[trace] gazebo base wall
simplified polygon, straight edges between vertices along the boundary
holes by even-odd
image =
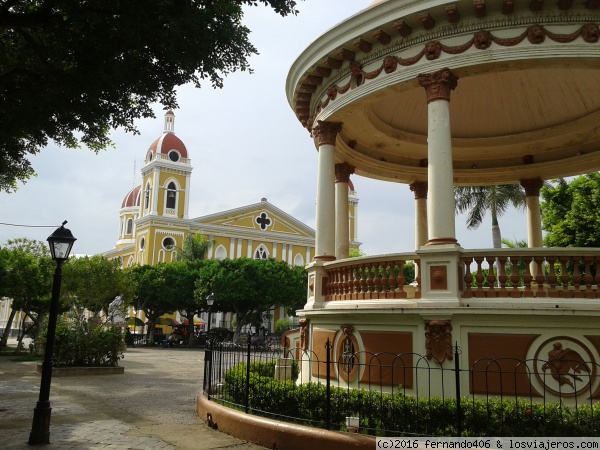
[[[331,378],[336,386],[372,389],[379,385],[383,391],[396,392],[400,389],[407,395],[446,397],[456,391],[455,370],[460,372],[460,391],[465,394],[519,396],[569,402],[600,399],[600,307],[567,307],[549,304],[527,305],[523,304],[503,305],[499,302],[486,306],[472,298],[472,304],[458,307],[420,307],[414,304],[404,307],[395,302],[352,301],[326,302],[322,309],[299,311],[306,324],[303,338],[288,335],[291,349],[296,348],[295,358],[301,359],[302,382],[325,380],[326,345],[330,346]],[[354,355],[352,363],[348,364],[348,355]]]
[[[374,449],[375,445],[375,438],[359,434],[338,432],[272,420],[248,414],[220,405],[209,400],[206,395],[202,394],[196,398],[196,415],[210,426],[240,439],[249,441],[267,448],[293,450],[303,450],[307,448],[318,450]],[[211,420],[207,420],[209,414]]]

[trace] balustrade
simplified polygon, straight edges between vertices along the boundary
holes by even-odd
[[[419,282],[418,271],[418,255],[385,255],[388,257],[367,259],[359,258],[331,263],[326,266],[327,279],[325,286],[326,301],[353,300],[419,298],[419,293],[414,285],[409,287],[405,291],[405,286],[414,280],[407,280],[404,271],[406,267],[414,267],[416,278],[416,286]]]
[[[463,252],[461,260],[464,266],[464,289],[461,298],[564,298],[575,299],[582,298],[593,299],[600,298],[598,287],[600,276],[598,265],[600,261],[599,249],[565,248],[558,249],[544,248],[542,249],[496,249],[469,251]]]

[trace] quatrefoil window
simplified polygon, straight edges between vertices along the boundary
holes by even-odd
[[[262,212],[255,220],[258,225],[259,225],[262,231],[266,230],[269,225],[271,225],[272,221],[271,220],[265,212]]]

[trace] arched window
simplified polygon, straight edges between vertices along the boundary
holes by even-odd
[[[215,259],[219,260],[223,260],[227,258],[227,252],[223,245],[219,245],[215,252]]]
[[[133,224],[133,220],[131,218],[127,220],[126,233],[127,235],[131,235],[132,233]]]
[[[297,254],[294,258],[294,266],[304,266],[304,258],[299,254]]]
[[[175,209],[176,205],[177,194],[177,190],[176,186],[174,182],[170,182],[167,187],[167,191],[166,208],[171,209]]]
[[[267,259],[269,256],[268,252],[266,248],[262,243],[256,250],[254,255],[254,259]]]
[[[149,182],[146,186],[146,188],[144,194],[144,207],[147,211],[149,209],[150,199],[150,185]]]

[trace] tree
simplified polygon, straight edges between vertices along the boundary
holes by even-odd
[[[163,275],[163,280],[162,301],[172,305],[184,316],[188,319],[188,335],[189,337],[188,346],[191,347],[195,346],[194,328],[194,316],[200,313],[205,303],[194,295],[195,287],[203,261],[184,261],[168,263],[164,266]]]
[[[82,1],[60,0],[0,0],[0,98],[4,106],[0,115],[0,190],[10,192],[16,189],[17,181],[24,181],[35,174],[26,156],[39,152],[50,140],[73,149],[83,144],[96,152],[111,145],[109,134],[111,129],[121,127],[130,132],[135,132],[134,119],[153,116],[151,104],[159,102],[167,108],[177,108],[175,88],[189,82],[200,88],[202,80],[209,80],[213,87],[222,87],[224,77],[231,72],[249,70],[248,57],[259,52],[249,41],[250,30],[242,23],[244,6],[263,4],[282,16],[297,13],[295,0],[219,0],[205,1],[183,0],[94,0]]]
[[[356,247],[352,247],[349,251],[349,257],[352,258],[356,258],[360,257],[367,256],[360,248]]]
[[[528,244],[526,240],[525,239],[517,240],[516,239],[512,241],[507,239],[502,238],[502,243],[505,247],[510,248],[528,248]]]
[[[600,203],[600,174],[596,172],[590,174],[573,179],[569,182],[563,179],[557,180],[555,184],[543,187],[541,193],[542,229],[547,232],[543,243],[549,247],[600,247],[600,215],[597,210]]]
[[[22,310],[33,322],[33,326],[19,334],[19,348],[25,334],[35,330],[39,331],[44,317],[48,312],[51,295],[53,276],[56,265],[48,255],[47,248],[43,242],[24,239],[8,240],[6,246],[0,249],[0,297],[12,298],[12,313],[7,322],[0,344],[0,348],[5,347],[16,311]]]
[[[480,226],[487,212],[490,212],[492,220],[492,238],[493,248],[501,248],[502,241],[498,218],[502,216],[511,205],[518,209],[524,209],[526,204],[524,189],[518,184],[511,185],[471,186],[460,186],[454,188],[455,206],[456,213],[468,213],[466,222],[469,229],[475,229]]]
[[[133,285],[133,294],[131,303],[136,309],[144,311],[145,315],[149,322],[149,344],[154,342],[154,327],[158,318],[165,314],[173,313],[177,306],[170,302],[172,298],[168,292],[172,287],[173,280],[169,276],[166,267],[170,263],[162,263],[154,266],[148,265],[134,266],[125,270],[129,280]]]
[[[118,260],[108,260],[99,254],[91,257],[70,258],[69,264],[64,266],[61,293],[62,304],[68,307],[79,323],[83,323],[83,314],[86,309],[94,314],[96,319],[103,310],[107,315],[108,320],[112,320],[114,314],[124,312],[114,308],[115,305],[125,305],[131,296],[130,284],[126,282],[124,271],[120,268]],[[114,302],[118,297],[121,302]]]
[[[247,324],[258,314],[263,314],[274,306],[282,306],[288,308],[294,308],[305,303],[306,297],[306,276],[303,268],[290,267],[287,263],[273,259],[259,260],[244,258],[235,259],[215,260],[206,261],[200,272],[200,276],[196,288],[196,296],[200,301],[212,292],[216,295],[213,310],[220,311],[233,311],[236,315],[236,326],[233,337],[237,339],[243,326]]]
[[[212,246],[214,241],[208,240],[205,236],[200,233],[189,233],[185,238],[181,249],[177,249],[179,252],[177,256],[178,260],[185,261],[190,261],[203,260],[205,257],[207,252]]]

